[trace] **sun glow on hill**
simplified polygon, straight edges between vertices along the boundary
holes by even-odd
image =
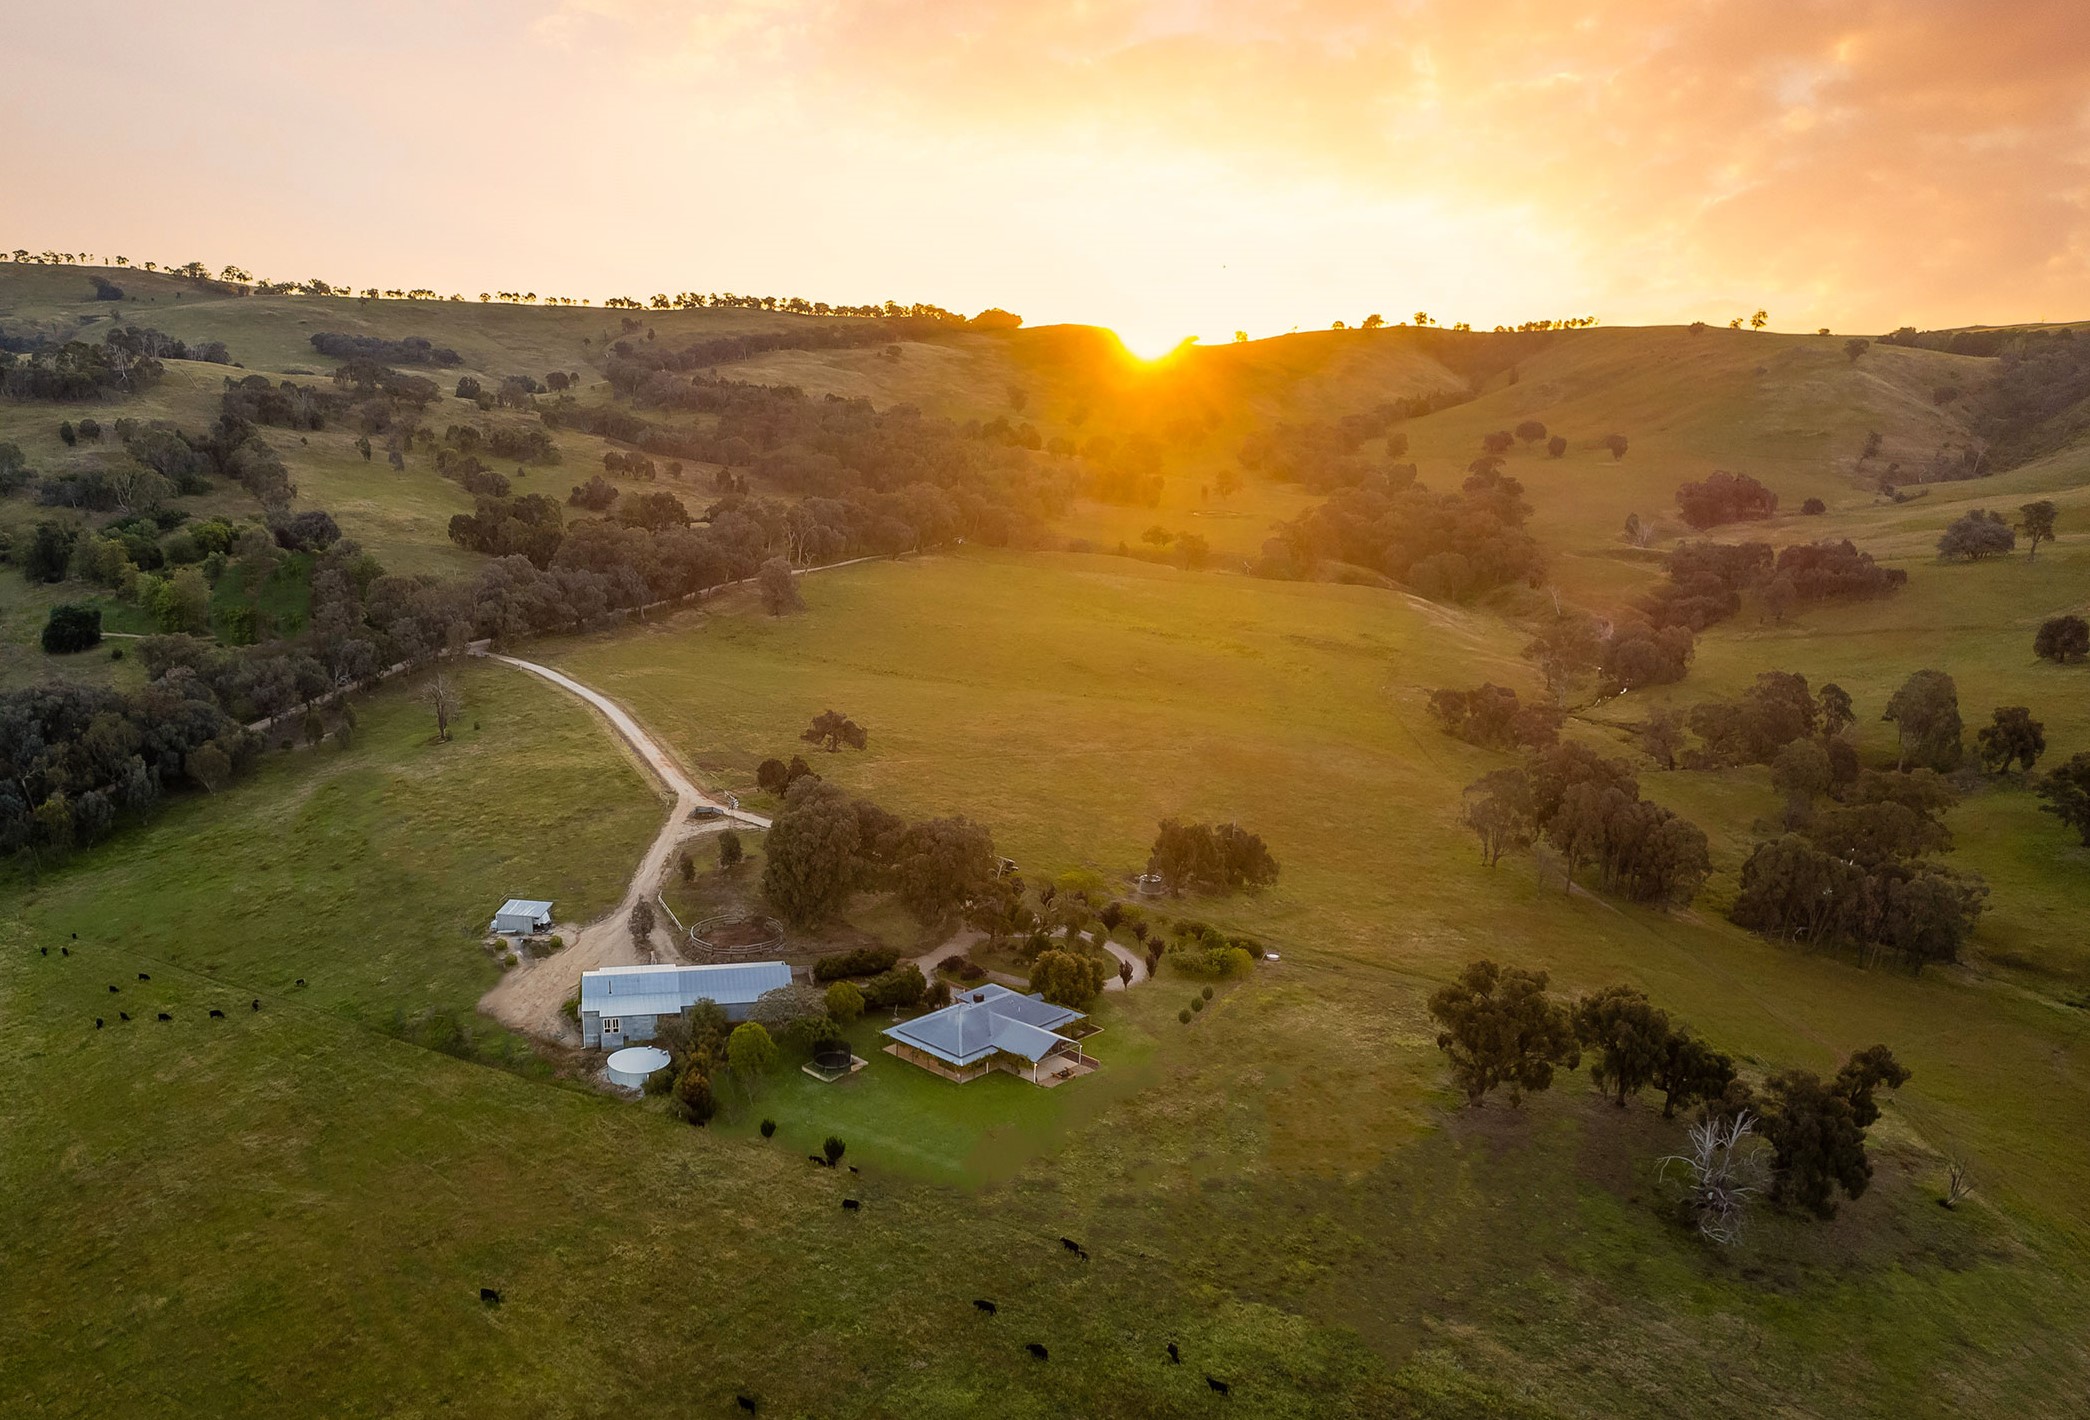
[[[1127,325],[1112,328],[1112,332],[1130,355],[1142,361],[1152,363],[1165,359],[1196,338],[1171,328],[1155,326]]]

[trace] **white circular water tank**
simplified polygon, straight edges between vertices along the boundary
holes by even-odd
[[[626,1088],[642,1089],[647,1077],[670,1064],[670,1056],[666,1051],[652,1047],[639,1046],[622,1049],[609,1056],[607,1063],[607,1074],[612,1083]]]

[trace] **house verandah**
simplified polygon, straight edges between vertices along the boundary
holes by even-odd
[[[994,984],[968,991],[944,1008],[887,1028],[885,1052],[955,1083],[964,1083],[998,1070],[1047,1088],[1091,1071],[1100,1063],[1085,1053],[1079,1042],[1097,1030],[1082,1012]]]
[[[1068,1039],[1050,1048],[1040,1059],[1033,1061],[1014,1054],[999,1052],[967,1065],[952,1065],[915,1046],[895,1040],[884,1047],[885,1053],[956,1083],[965,1083],[999,1070],[1047,1089],[1091,1072],[1100,1066],[1100,1061],[1083,1051],[1078,1041]]]

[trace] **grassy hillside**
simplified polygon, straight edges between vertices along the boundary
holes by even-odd
[[[1580,711],[1568,734],[1637,759],[1645,793],[1707,829],[1715,872],[1691,909],[1669,913],[1567,892],[1544,854],[1484,868],[1460,819],[1462,785],[1510,760],[1439,735],[1423,710],[1430,689],[1489,681],[1535,690],[1514,595],[1457,609],[1374,588],[1255,580],[1094,554],[979,551],[825,571],[805,581],[806,615],[769,619],[740,591],[678,616],[527,650],[620,699],[712,786],[751,794],[754,767],[830,706],[869,727],[867,753],[813,756],[821,773],[902,813],[970,816],[1030,873],[1138,871],[1159,818],[1236,819],[1266,837],[1284,871],[1264,895],[1167,905],[1269,939],[1283,957],[1179,1025],[1194,984],[1176,976],[1099,1003],[1098,1074],[1046,1093],[1003,1078],[951,1088],[878,1055],[875,1020],[855,1030],[873,1068],[837,1087],[781,1077],[703,1132],[579,1088],[471,1009],[498,969],[475,940],[490,902],[525,891],[581,915],[610,905],[661,812],[653,791],[579,707],[505,667],[474,666],[458,740],[440,746],[405,687],[369,700],[355,750],[271,755],[262,773],[0,893],[0,1270],[0,1408],[11,1414],[592,1414],[673,1404],[727,1414],[740,1390],[782,1415],[1209,1414],[1204,1373],[1227,1378],[1240,1413],[1294,1416],[2073,1415],[2090,1372],[2089,1062],[2082,1051],[2090,856],[2015,777],[1981,783],[1951,816],[1954,866],[1982,872],[1994,891],[1964,964],[1915,976],[1759,940],[1725,922],[1743,860],[1780,809],[1764,769],[1662,773],[1632,745],[1651,703],[1686,707],[1783,668],[1851,691],[1863,755],[1889,757],[1884,700],[1916,668],[1951,671],[1971,733],[1995,705],[2030,705],[2057,760],[2090,747],[2090,671],[2030,656],[2040,619],[2090,605],[2090,456],[2070,451],[1991,479],[1873,494],[1877,471],[1966,436],[1937,385],[1976,386],[1983,361],[1809,336],[1598,328],[1538,342],[1469,402],[1405,423],[1424,482],[1451,488],[1486,432],[1536,417],[1571,441],[1564,459],[1513,451],[1564,596],[1604,611],[1659,575],[1659,550],[1624,545],[1624,516],[1667,517],[1677,483],[1720,468],[1756,474],[1782,495],[1780,517],[1722,533],[1783,541],[1846,535],[1911,577],[1892,597],[1770,620],[1753,604],[1703,637],[1688,680]],[[1873,1132],[1874,1184],[1829,1224],[1767,1211],[1742,1249],[1716,1253],[1679,1225],[1658,1162],[1681,1138],[1651,1102],[1616,1110],[1572,1074],[1522,1108],[1456,1109],[1424,1002],[1476,955],[1548,969],[1566,992],[1631,981],[1760,1075],[1886,1041],[1915,1073]],[[1325,332],[1134,362],[1101,332],[1055,329],[760,356],[728,372],[1070,436],[1197,423],[1169,448],[1159,509],[1080,504],[1060,532],[1107,549],[1160,521],[1245,556],[1308,495],[1256,479],[1226,500],[1211,485],[1253,427],[1352,414],[1463,379],[1404,333]],[[125,318],[228,344],[254,369],[313,369],[311,329],[429,336],[487,374],[596,369],[623,317],[599,311],[214,297],[129,272]],[[471,500],[416,459],[398,474],[333,430],[281,438],[301,491],[398,570],[467,569],[442,525]],[[2031,560],[1941,565],[1934,541],[1954,515],[2042,496],[2062,505],[2062,538]],[[63,332],[96,315],[76,273],[0,268],[0,329]],[[6,684],[53,669],[25,644],[54,596],[9,572],[0,582]],[[212,418],[224,367],[180,363],[134,411],[193,427]],[[95,456],[57,441],[57,406],[0,405],[0,430],[47,470]],[[520,490],[564,492],[610,445],[562,432],[563,464],[530,471]],[[642,312],[660,339],[784,317]],[[1936,1207],[1949,1159],[1969,1165],[1978,1191],[1956,1211]],[[829,1131],[847,1138],[853,1177],[803,1163]],[[119,680],[138,672],[103,649],[63,667]],[[39,516],[18,497],[0,501],[0,529]],[[241,512],[238,490],[216,489],[196,509]]]
[[[1716,922],[1560,897],[1557,878],[1511,862],[1489,873],[1450,821],[1449,795],[1490,758],[1434,736],[1417,713],[1420,688],[1447,677],[1515,673],[1499,631],[1368,591],[1164,573],[1114,560],[966,558],[852,569],[809,583],[810,614],[781,622],[729,609],[555,652],[667,732],[708,779],[731,784],[827,703],[870,726],[871,750],[820,767],[904,812],[966,811],[1032,870],[1134,863],[1158,813],[1237,814],[1268,836],[1286,871],[1266,898],[1185,906],[1268,934],[1286,958],[1182,1028],[1175,978],[1102,1006],[1104,1073],[997,1115],[984,1094],[945,1111],[884,1071],[823,1094],[792,1082],[711,1132],[366,1033],[395,1009],[468,1007],[487,971],[461,937],[510,880],[601,902],[657,810],[581,714],[489,666],[469,686],[487,740],[438,749],[403,699],[380,700],[352,763],[305,755],[51,877],[6,926],[8,1153],[7,1270],[48,1280],[7,1293],[4,1386],[29,1414],[65,1409],[82,1393],[171,1413],[392,1410],[406,1396],[472,1413],[589,1414],[671,1390],[704,1410],[747,1388],[784,1414],[1185,1413],[1210,1404],[1199,1373],[1224,1374],[1245,1414],[1654,1415],[1719,1403],[1830,1414],[2065,1413],[2084,1372],[2080,1132],[2090,1121],[2073,1016],[1977,970],[1910,978],[1764,945]],[[1770,1218],[1737,1259],[1713,1255],[1670,1222],[1654,1163],[1676,1136],[1648,1105],[1620,1113],[1570,1080],[1522,1110],[1452,1111],[1420,1005],[1437,979],[1477,951],[1551,967],[1567,988],[1633,979],[1754,1065],[1826,1065],[1851,1046],[1886,1038],[1917,1071],[1875,1134],[1876,1186],[1830,1226]],[[1956,1214],[1933,1205],[1946,1153],[1973,1159],[1983,1191]],[[829,1127],[846,1130],[859,1179],[807,1169],[805,1147]],[[177,1022],[93,1033],[87,1017],[147,997]],[[613,810],[624,828],[578,836],[545,816]],[[512,857],[494,873],[455,856],[489,831]],[[261,993],[262,1016],[205,1023],[200,1010]],[[189,896],[172,886],[201,853],[212,886]],[[785,1126],[768,1146],[749,1127],[765,1111]],[[1091,1249],[1087,1269],[1058,1250],[1062,1233]],[[76,958],[35,955],[80,930]],[[507,1305],[481,1311],[477,1286],[502,1286]],[[2060,922],[2046,950],[2080,961]],[[583,861],[601,887],[559,885]]]

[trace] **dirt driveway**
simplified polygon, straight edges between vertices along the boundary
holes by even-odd
[[[578,1032],[560,1009],[578,991],[582,972],[607,966],[643,964],[650,960],[677,960],[666,926],[656,928],[649,952],[642,952],[626,928],[634,904],[654,896],[671,861],[686,842],[737,822],[767,830],[770,820],[728,808],[699,790],[667,751],[657,744],[628,712],[604,695],[549,667],[507,656],[491,656],[495,660],[539,676],[578,697],[602,714],[661,782],[673,801],[667,819],[636,869],[622,900],[610,913],[578,929],[566,924],[558,929],[570,945],[547,959],[525,963],[511,970],[479,1003],[479,1008],[514,1029],[567,1044],[579,1044]],[[699,806],[719,808],[722,816],[693,824],[688,815]]]

